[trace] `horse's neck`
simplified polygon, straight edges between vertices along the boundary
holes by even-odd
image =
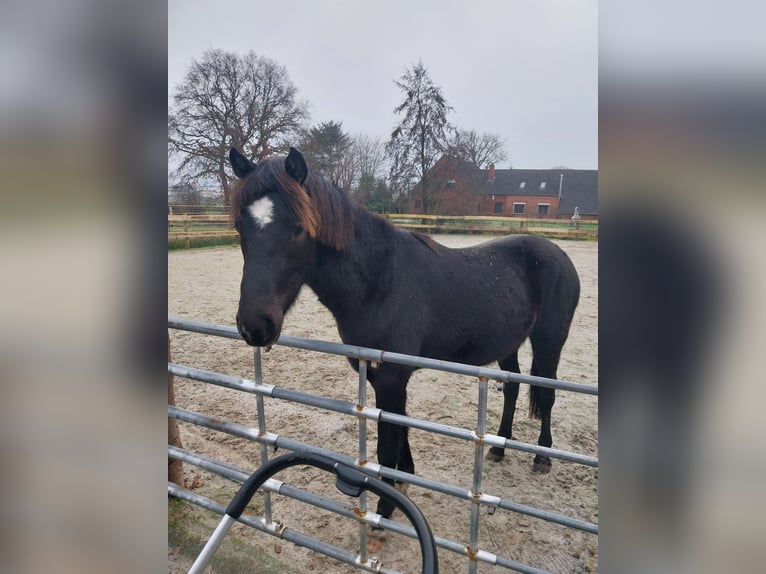
[[[389,272],[395,239],[395,229],[387,222],[379,219],[359,206],[354,206],[353,213],[356,229],[354,237],[344,250],[338,251],[320,244],[317,249],[317,264],[307,283],[317,295],[322,303],[339,319],[345,314],[357,312],[374,292],[386,288],[385,282],[391,278]]]

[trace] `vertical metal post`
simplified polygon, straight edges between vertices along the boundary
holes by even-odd
[[[469,555],[469,574],[476,574],[478,562],[474,556],[478,551],[478,534],[480,510],[479,498],[481,495],[484,452],[483,438],[486,434],[486,427],[488,396],[488,379],[484,377],[479,377],[479,391],[477,425],[477,434],[479,439],[476,443],[475,451],[474,472],[472,489],[473,497],[470,520],[469,544],[470,548]]]
[[[236,520],[227,514],[225,514],[206,544],[189,570],[187,574],[203,574],[206,568],[211,561],[214,555],[217,551],[226,535]]]
[[[367,361],[360,360],[358,372],[359,376],[358,399],[357,409],[363,409],[366,405],[366,393]],[[364,464],[367,462],[366,435],[366,419],[362,416],[358,417],[359,431],[359,464]],[[360,550],[359,554],[361,562],[364,563],[368,561],[367,550],[367,539],[366,524],[360,521],[359,528]],[[363,517],[366,513],[366,492],[362,492],[359,498],[359,511]]]
[[[257,413],[259,435],[263,436],[266,431],[264,400],[261,394],[256,395]],[[254,347],[254,368],[255,384],[263,384],[261,356],[261,347]],[[264,491],[264,516],[267,524],[272,524],[272,513],[270,492]],[[268,447],[265,443],[260,443],[261,461],[261,465],[265,465],[268,461]]]

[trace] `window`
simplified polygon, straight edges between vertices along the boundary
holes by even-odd
[[[525,203],[518,203],[514,202],[513,207],[513,214],[516,215],[521,215],[525,214]]]
[[[454,188],[456,185],[456,180],[452,179],[448,179],[446,183],[448,188]]]
[[[524,190],[526,186],[526,182],[524,181],[523,180],[520,184],[519,189]]]
[[[503,212],[503,203],[501,202],[495,202],[494,207],[494,213],[497,214],[502,214]]]
[[[546,182],[544,181],[540,183],[540,191],[544,191],[546,188]]]
[[[416,200],[415,203],[415,208],[422,208],[422,200]]]
[[[540,216],[548,216],[549,214],[549,210],[550,204],[544,203],[538,203],[537,206],[537,215]]]

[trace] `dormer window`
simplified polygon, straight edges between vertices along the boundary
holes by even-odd
[[[540,183],[540,191],[544,191],[546,187],[546,182],[544,181]]]
[[[524,190],[526,186],[526,182],[524,181],[523,180],[520,184],[519,188],[520,190]]]

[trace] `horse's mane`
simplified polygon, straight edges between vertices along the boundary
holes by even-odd
[[[413,232],[412,235],[418,240],[428,247],[431,251],[437,255],[440,255],[443,251],[444,247],[429,236],[418,232]]]
[[[347,193],[331,184],[322,178],[310,173],[302,186],[285,171],[284,157],[273,157],[261,161],[253,173],[247,177],[233,190],[231,200],[231,215],[232,221],[239,215],[241,211],[268,191],[276,191],[282,195],[293,214],[308,234],[322,244],[340,251],[344,250],[354,236],[353,213],[353,204]]]

